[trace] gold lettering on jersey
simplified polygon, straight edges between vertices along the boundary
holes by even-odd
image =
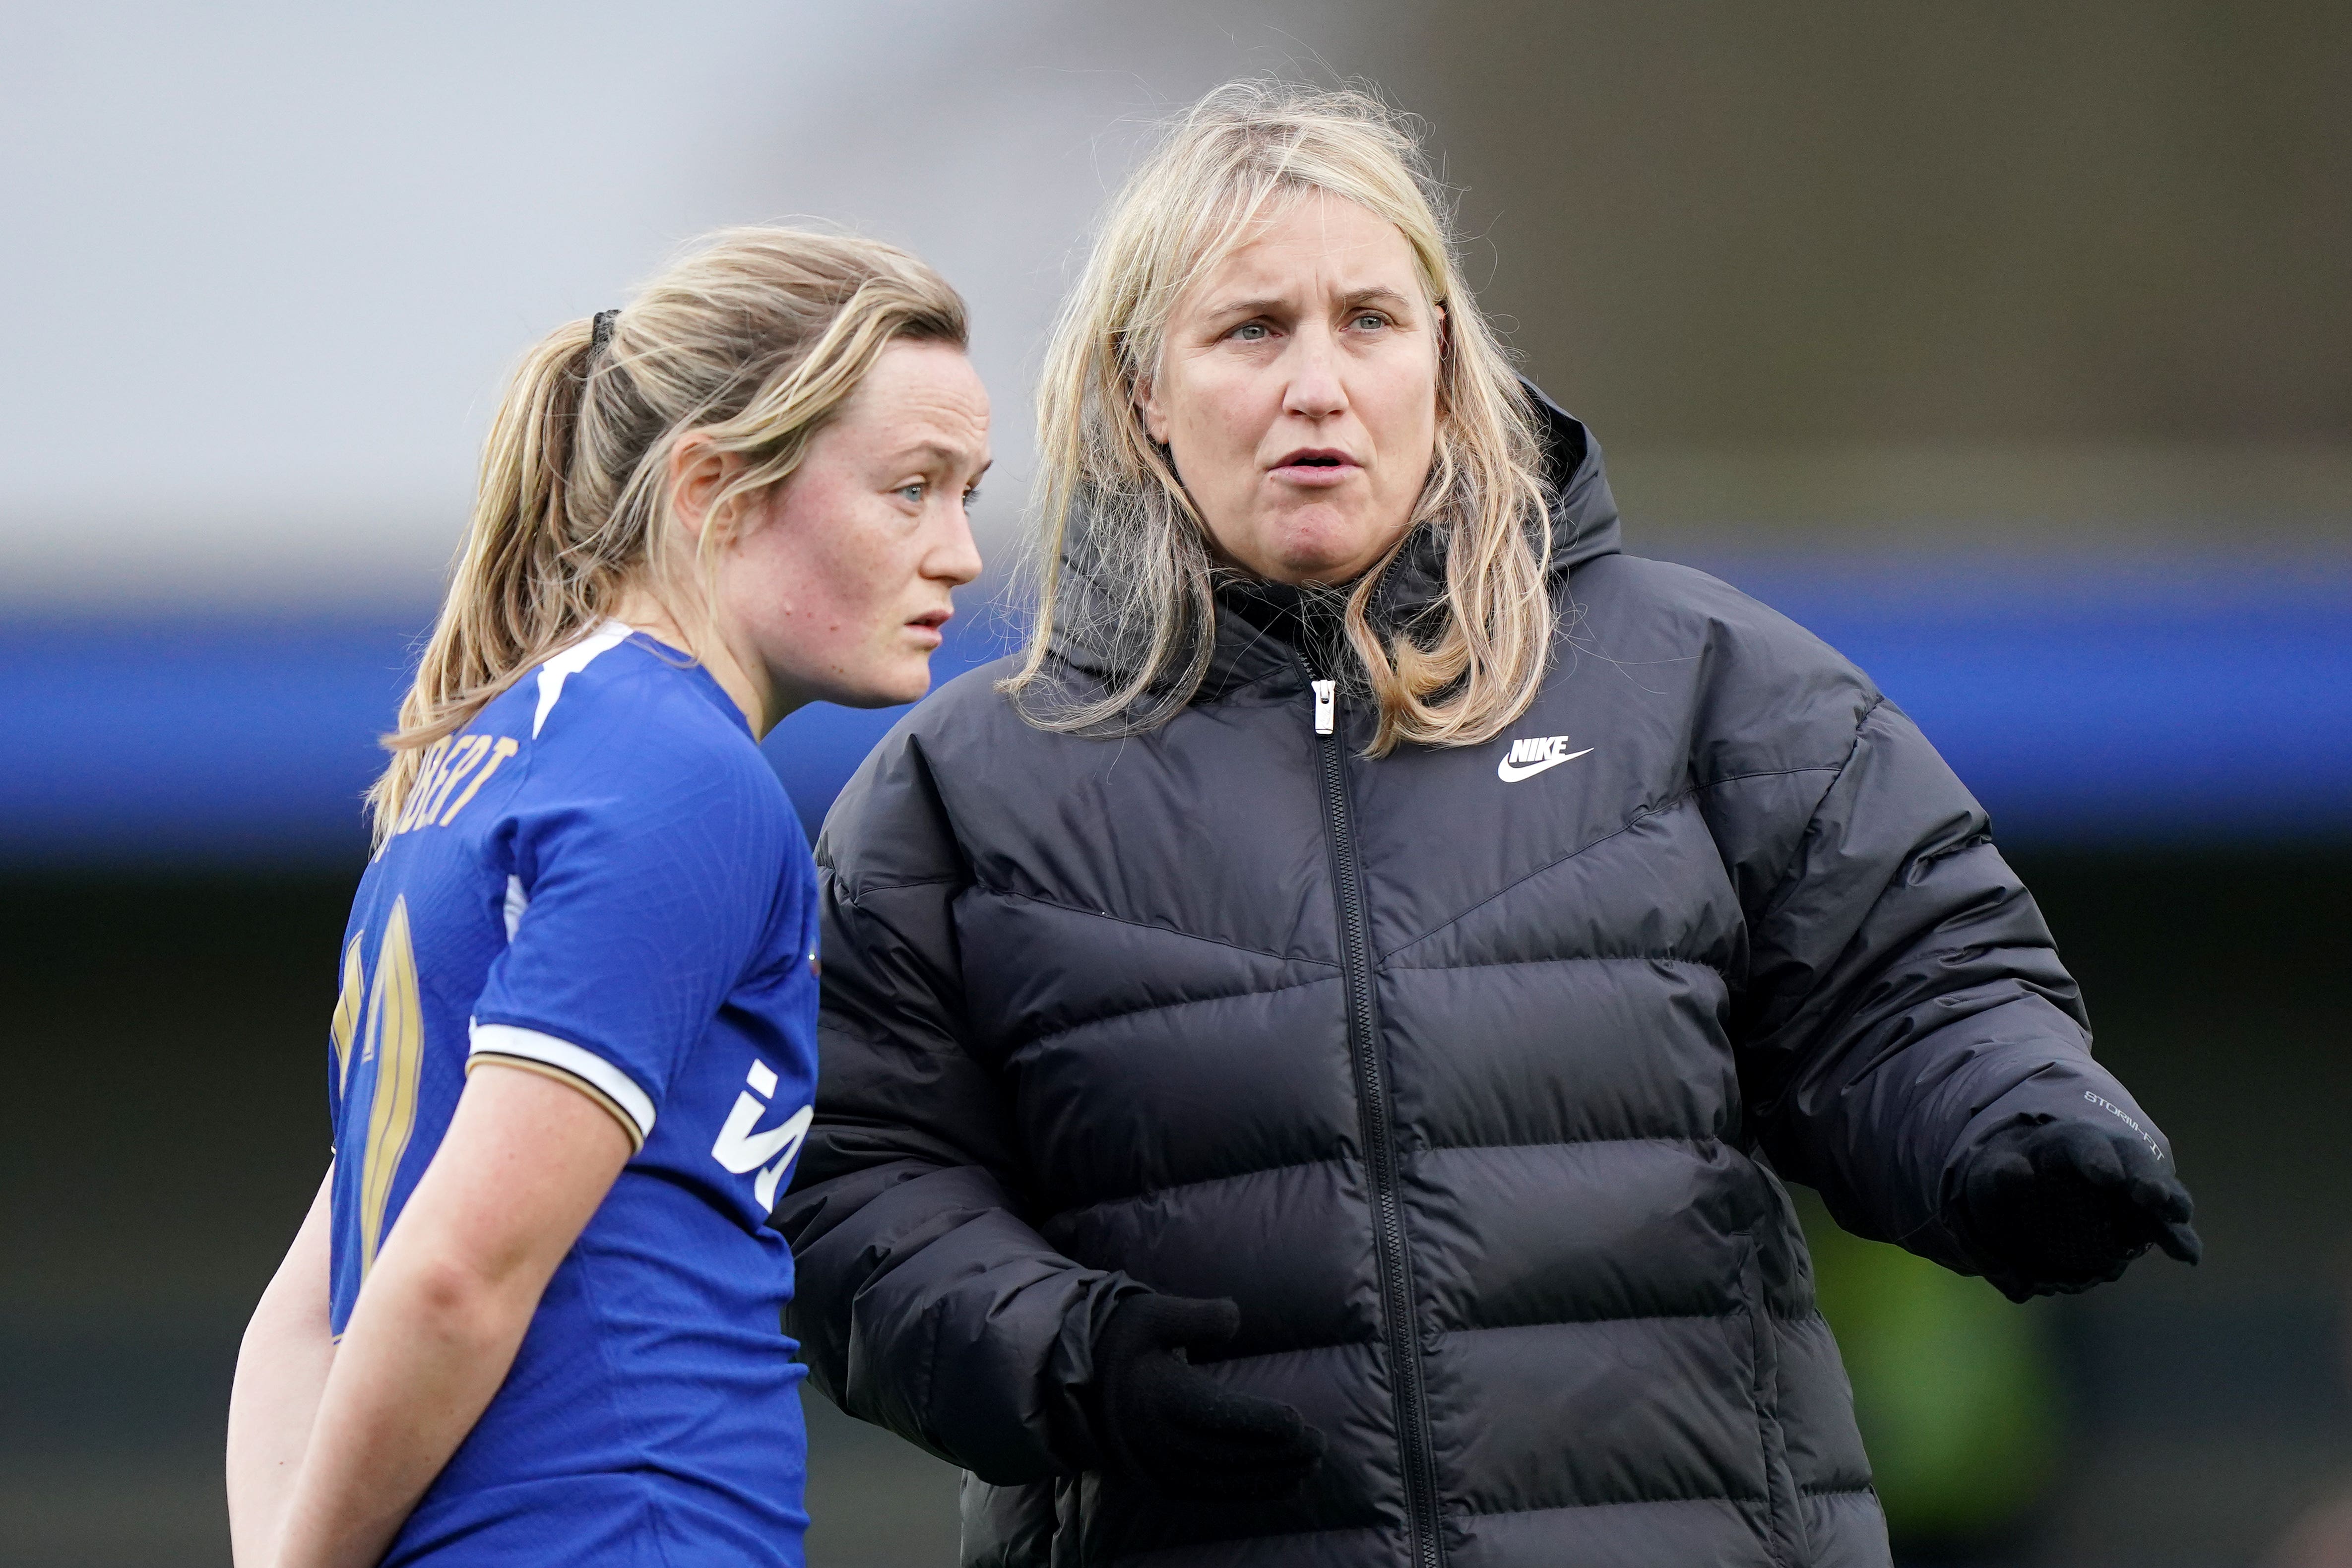
[[[362,931],[350,942],[343,958],[341,985],[331,1020],[331,1031],[338,1065],[337,1086],[339,1096],[347,1085],[352,1051],[358,1033],[363,1005],[364,978],[361,951],[365,933]]]
[[[385,841],[427,826],[448,826],[504,761],[519,753],[520,744],[513,738],[472,734],[436,741],[423,752],[416,776]],[[444,804],[462,784],[464,789],[444,810]]]
[[[433,793],[442,767],[447,757],[451,743],[446,737],[432,743],[424,752],[401,811],[392,830],[394,836],[413,830],[424,820],[424,806]]]
[[[492,737],[468,734],[457,740],[429,801],[420,814],[419,821],[430,821],[436,818],[449,795],[488,752],[492,743]]]
[[[404,897],[396,897],[384,931],[368,1004],[361,1060],[374,1063],[361,1187],[361,1266],[363,1277],[377,1255],[394,1182],[414,1131],[425,1043],[420,991]]]
[[[438,821],[438,825],[447,826],[505,760],[517,754],[520,748],[518,741],[511,737],[499,737],[490,750],[488,763],[476,773],[464,790]]]

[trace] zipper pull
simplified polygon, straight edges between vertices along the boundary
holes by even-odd
[[[1336,682],[1332,680],[1315,680],[1310,683],[1314,697],[1314,716],[1315,733],[1319,736],[1328,736],[1335,733]]]

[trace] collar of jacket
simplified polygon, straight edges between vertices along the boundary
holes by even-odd
[[[1521,379],[1542,423],[1553,535],[1546,578],[1553,589],[1576,568],[1620,549],[1619,517],[1598,444],[1582,423],[1560,408],[1532,382]],[[1234,601],[1237,590],[1220,594],[1215,641],[1201,694],[1206,697],[1297,668],[1286,631],[1291,618],[1256,607],[1246,612]],[[1371,611],[1376,622],[1391,626],[1408,620],[1439,600],[1444,589],[1443,545],[1433,532],[1418,530],[1385,572]],[[1054,650],[1060,661],[1099,677],[1108,662],[1091,638],[1057,628]],[[1237,591],[1263,600],[1276,585]],[[1081,563],[1066,560],[1066,570],[1084,575]],[[1277,601],[1296,596],[1276,593]]]

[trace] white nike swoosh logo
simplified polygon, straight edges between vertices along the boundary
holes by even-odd
[[[1593,748],[1589,747],[1571,753],[1550,757],[1525,765],[1514,765],[1507,757],[1497,762],[1497,776],[1503,781],[1508,783],[1520,781],[1565,762],[1575,759],[1590,753]]]

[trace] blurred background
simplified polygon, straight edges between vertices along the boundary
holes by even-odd
[[[1985,1287],[1817,1226],[1821,1271],[1905,1562],[2199,1568],[2352,1563],[2352,1162],[2344,1155],[2352,915],[2352,8],[2342,5],[1706,3],[829,4],[188,5],[13,7],[0,79],[0,1563],[225,1564],[218,1443],[236,1341],[328,1157],[320,1067],[338,935],[364,854],[358,800],[467,508],[474,455],[506,365],[555,323],[614,304],[677,242],[718,224],[819,216],[911,246],[971,299],[1001,456],[979,513],[992,558],[1008,558],[1029,476],[1029,376],[1090,221],[1159,114],[1233,74],[1367,77],[1421,116],[1460,203],[1472,273],[1533,374],[1608,447],[1630,550],[1705,566],[1837,643],[1916,716],[1983,799],[2088,991],[2101,1051],[2177,1140],[2210,1254],[2196,1272],[2156,1261],[2093,1296],[2013,1309]],[[810,1396],[814,1563],[951,1563],[953,1472]],[[810,709],[767,747],[810,826],[891,716]],[[993,655],[1010,615],[963,614],[940,674]]]

